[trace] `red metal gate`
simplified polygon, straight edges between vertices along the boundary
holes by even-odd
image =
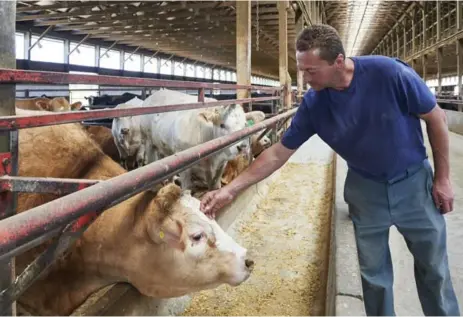
[[[295,114],[296,108],[224,137],[218,138],[108,180],[102,181],[79,179],[55,179],[35,177],[17,177],[18,157],[18,129],[76,122],[92,119],[112,118],[189,109],[212,107],[236,103],[241,104],[259,101],[280,100],[285,92],[282,87],[268,87],[219,84],[105,76],[76,75],[63,73],[28,71],[9,69],[0,69],[0,82],[2,86],[14,91],[15,84],[22,83],[47,84],[72,84],[79,83],[108,84],[121,86],[162,87],[198,89],[198,102],[157,107],[136,107],[128,109],[110,109],[43,114],[30,116],[0,116],[0,136],[5,137],[1,142],[0,159],[3,166],[0,173],[0,203],[3,207],[3,218],[0,222],[0,260],[11,265],[13,257],[34,247],[59,234],[59,239],[42,254],[23,272],[17,278],[15,274],[2,276],[3,290],[0,294],[0,308],[2,312],[13,315],[12,303],[33,283],[41,272],[49,267],[84,231],[101,212],[179,172],[261,130],[265,130],[260,137],[272,128],[276,131],[290,118]],[[238,99],[204,103],[204,89],[240,89],[270,91],[274,94],[270,97]],[[66,196],[15,215],[15,194],[18,192],[54,193]],[[15,107],[11,102],[8,108],[3,104],[2,114],[10,112]],[[10,265],[6,269],[11,271]],[[0,99],[3,97],[0,90]]]

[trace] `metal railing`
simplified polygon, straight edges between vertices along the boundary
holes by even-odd
[[[271,118],[223,137],[217,138],[107,180],[71,179],[58,178],[22,177],[15,175],[18,165],[18,129],[69,123],[95,119],[120,117],[201,108],[214,107],[222,105],[251,103],[257,101],[278,100],[283,101],[286,92],[283,87],[269,87],[160,80],[152,79],[40,72],[9,69],[0,69],[0,84],[14,84],[23,83],[46,84],[92,83],[125,86],[191,88],[198,89],[198,102],[194,103],[149,107],[135,107],[128,109],[111,109],[79,111],[21,116],[0,116],[0,134],[4,135],[10,133],[8,152],[0,153],[0,162],[3,166],[3,171],[0,170],[0,204],[4,206],[14,205],[12,193],[21,192],[50,193],[66,195],[18,214],[8,215],[0,221],[0,259],[4,265],[10,265],[10,259],[56,236],[60,236],[17,277],[6,276],[8,287],[0,292],[0,309],[1,313],[10,312],[14,301],[61,255],[76,241],[91,223],[105,210],[217,153],[262,130],[259,139],[271,130],[276,134],[295,113],[296,108],[280,113],[273,113]],[[272,91],[278,95],[269,97],[236,99],[211,102],[204,102],[204,89],[238,89]]]

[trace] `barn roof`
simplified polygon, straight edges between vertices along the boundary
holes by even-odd
[[[106,41],[108,46],[115,43],[129,45],[135,49],[146,49],[186,59],[204,62],[234,69],[236,57],[236,1],[230,1],[33,1],[17,1],[17,24],[32,22],[34,26],[59,32],[80,35],[86,40],[95,39]],[[294,43],[298,29],[297,24],[302,18],[306,24],[321,22],[330,24],[338,30],[344,42],[347,55],[356,55],[369,54],[397,21],[404,11],[412,4],[408,1],[348,0],[339,1],[291,1],[288,10],[288,66],[291,77],[296,79],[296,67]],[[252,1],[252,73],[278,78],[279,69],[278,56],[278,14],[277,1]]]

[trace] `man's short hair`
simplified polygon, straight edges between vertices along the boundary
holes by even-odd
[[[302,30],[300,34],[298,35],[296,43],[296,50],[302,52],[314,49],[318,49],[320,58],[327,61],[332,64],[340,53],[345,57],[345,52],[339,35],[334,27],[324,24],[319,24],[317,25],[313,25]]]

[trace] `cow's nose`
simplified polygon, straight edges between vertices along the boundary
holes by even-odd
[[[245,262],[246,267],[249,269],[251,269],[254,265],[254,261],[249,259],[246,259]]]

